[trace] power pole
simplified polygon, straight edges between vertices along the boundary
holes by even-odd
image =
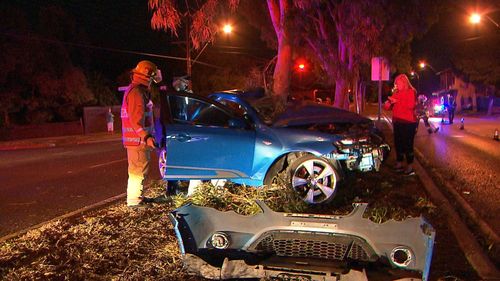
[[[188,15],[186,18],[186,57],[187,69],[186,74],[190,77],[191,77],[192,69],[191,71],[192,66],[191,61],[191,53],[190,34],[190,18]]]

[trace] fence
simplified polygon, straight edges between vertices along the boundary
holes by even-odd
[[[115,106],[107,107],[85,107],[83,111],[83,116],[84,134],[103,132],[107,131],[106,117],[110,107],[114,116],[114,128],[115,132],[117,131],[121,131],[121,125],[120,110],[121,106],[117,105]]]

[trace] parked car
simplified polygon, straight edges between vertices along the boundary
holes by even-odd
[[[166,111],[161,119],[161,126],[157,126],[158,142],[162,144],[159,160],[160,172],[164,180],[193,180],[226,179],[238,184],[257,186],[283,183],[298,192],[306,202],[313,204],[328,202],[334,197],[340,181],[347,170],[371,171],[378,170],[383,159],[389,148],[374,126],[371,120],[350,112],[323,105],[312,104],[290,105],[285,112],[273,121],[268,120],[251,102],[259,100],[254,94],[240,91],[217,92],[207,97],[198,96],[193,94],[169,93],[163,99],[162,110]]]
[[[380,224],[363,217],[368,204],[355,204],[354,209],[350,214],[343,216],[274,212],[262,202],[256,202],[261,209],[260,213],[245,217],[232,211],[222,212],[211,208],[192,205],[185,205],[171,212],[170,217],[178,240],[183,263],[188,273],[216,280],[239,278],[267,278],[283,280],[320,280],[324,281],[353,280],[367,280],[366,269],[371,276],[376,275],[378,280],[428,280],[435,234],[434,228],[422,218],[408,218],[403,221],[390,220]]]

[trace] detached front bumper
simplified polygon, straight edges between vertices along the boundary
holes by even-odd
[[[435,233],[432,227],[422,218],[412,218],[401,221],[390,220],[380,225],[362,217],[368,204],[356,204],[352,213],[344,216],[317,215],[273,212],[264,203],[257,201],[263,213],[245,217],[232,212],[221,212],[211,208],[187,205],[172,211],[170,215],[177,236],[185,267],[189,273],[212,279],[251,278],[274,277],[291,280],[364,280],[362,279],[349,279],[354,276],[364,276],[364,266],[375,263],[387,268],[393,273],[397,271],[401,273],[397,278],[392,274],[393,280],[403,277],[419,275],[426,281],[429,271]]]

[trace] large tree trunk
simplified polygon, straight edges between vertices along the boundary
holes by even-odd
[[[334,106],[340,108],[345,108],[346,100],[346,86],[347,82],[342,79],[337,79],[335,85],[335,97]]]
[[[274,94],[282,99],[286,100],[288,96],[290,89],[290,85],[292,62],[292,47],[289,42],[280,42],[278,49],[278,54],[276,66],[274,72],[273,79],[274,81],[273,86],[273,90]],[[288,41],[286,38],[282,41]]]
[[[288,97],[290,86],[292,56],[291,35],[289,29],[289,12],[291,4],[290,4],[289,0],[267,0],[268,7],[271,19],[278,41],[278,50],[276,66],[274,71],[273,80],[273,92],[276,98],[284,100]]]

